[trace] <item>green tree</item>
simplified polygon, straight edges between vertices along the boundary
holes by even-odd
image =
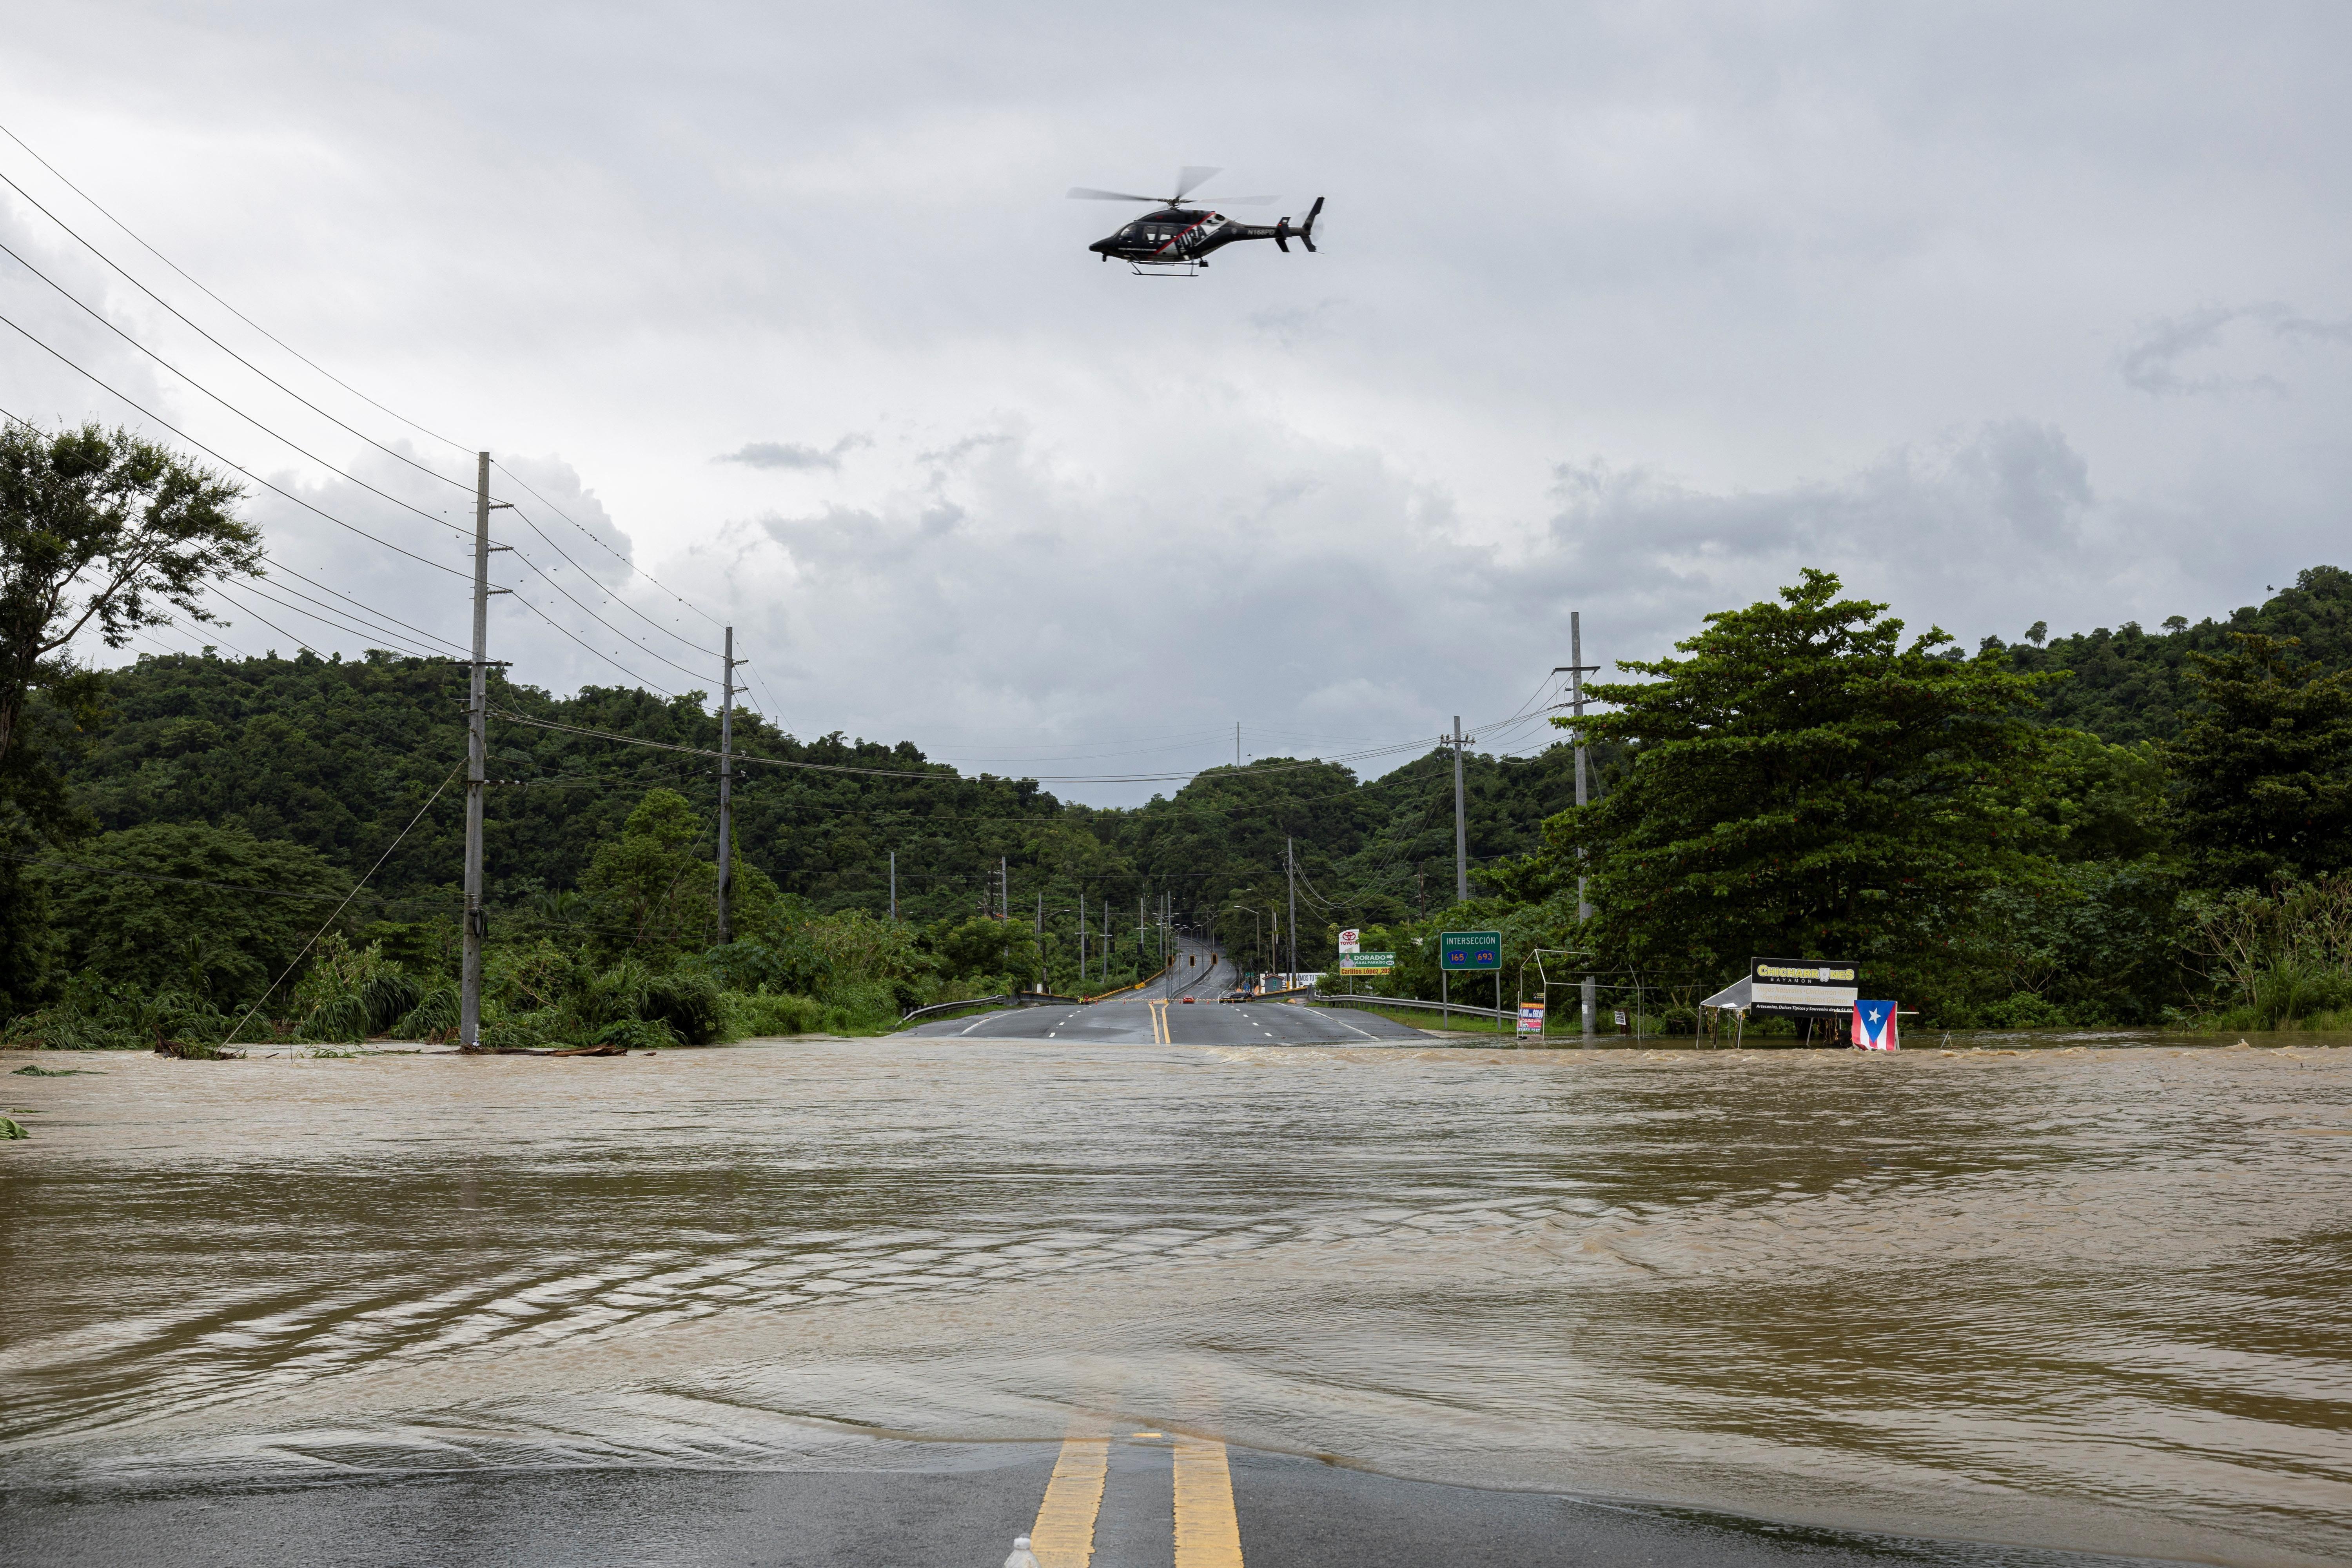
[[[1616,710],[1586,721],[1590,734],[1628,747],[1633,763],[1612,794],[1551,819],[1538,891],[1572,889],[1578,847],[1589,850],[1597,914],[1589,933],[1615,962],[1660,972],[1691,968],[1727,977],[1756,952],[1866,958],[1916,971],[1968,925],[1989,889],[2047,879],[2033,842],[2048,831],[2029,810],[2052,734],[2028,720],[2042,677],[2018,674],[1997,651],[1965,658],[1939,628],[1902,644],[1903,625],[1873,602],[1840,598],[1837,577],[1811,569],[1778,600],[1707,616],[1706,630],[1676,646],[1686,657],[1621,664],[1652,681],[1597,684],[1591,695]]]
[[[2189,655],[2194,706],[2179,734],[2161,750],[2178,782],[2180,836],[2204,879],[2219,886],[2238,887],[2314,876],[2352,868],[2352,669],[2318,674],[2294,656],[2297,639],[2237,633],[2230,652]]]
[[[665,787],[650,791],[629,816],[619,837],[597,847],[580,885],[601,921],[597,932],[605,946],[656,952],[685,947],[706,948],[717,936],[716,857],[706,845],[703,821],[683,796]],[[738,854],[734,858],[734,910],[737,922],[756,931],[764,923],[778,896],[774,883]]]
[[[348,889],[342,879],[316,853],[298,845],[257,839],[240,828],[182,825],[152,825],[100,836],[73,851],[74,867],[43,866],[67,962],[84,973],[152,992],[180,991],[224,1011],[250,1004],[292,963]]]
[[[240,488],[155,444],[92,425],[50,436],[13,422],[0,431],[0,759],[16,741],[28,694],[70,675],[69,644],[89,630],[117,649],[139,628],[169,622],[174,610],[199,621],[212,618],[200,598],[206,582],[232,574],[258,574],[262,556],[257,531],[231,515]]]

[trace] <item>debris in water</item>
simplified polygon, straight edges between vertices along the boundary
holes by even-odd
[[[9,1115],[0,1113],[0,1141],[29,1139],[29,1131]]]

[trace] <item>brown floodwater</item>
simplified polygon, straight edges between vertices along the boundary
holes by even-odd
[[[1827,1525],[2247,1564],[2352,1561],[2352,1042],[2296,1036],[2288,1047],[1716,1052],[1135,1047],[934,1039],[779,1043],[614,1059],[373,1058],[183,1063],[142,1056],[0,1053],[0,1073],[33,1059],[95,1076],[0,1078],[32,1139],[0,1146],[0,1467],[17,1482],[85,1485],[561,1466],[787,1467],[844,1463],[850,1444],[1056,1438],[1085,1410],[1421,1479],[1656,1500]]]

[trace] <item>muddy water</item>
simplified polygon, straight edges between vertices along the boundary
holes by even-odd
[[[0,1467],[20,1482],[565,1465],[832,1465],[871,1439],[1051,1438],[1088,1408],[1418,1478],[1661,1500],[1819,1523],[2243,1563],[2352,1561],[2352,1049],[2302,1038],[2291,1049],[2084,1049],[2018,1055],[1128,1047],[931,1040],[772,1045],[612,1060],[393,1058],[195,1064],[110,1055],[72,1059],[103,1076],[0,1079],[35,1137],[0,1147]]]

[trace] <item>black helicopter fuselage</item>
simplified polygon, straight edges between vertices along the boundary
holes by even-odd
[[[1139,268],[1161,268],[1202,265],[1214,251],[1241,241],[1271,239],[1286,254],[1290,240],[1297,239],[1311,253],[1315,250],[1313,227],[1324,204],[1318,196],[1304,224],[1294,226],[1286,216],[1271,226],[1239,223],[1209,209],[1171,206],[1133,220],[1116,233],[1092,244],[1088,248],[1107,259],[1118,258]]]

